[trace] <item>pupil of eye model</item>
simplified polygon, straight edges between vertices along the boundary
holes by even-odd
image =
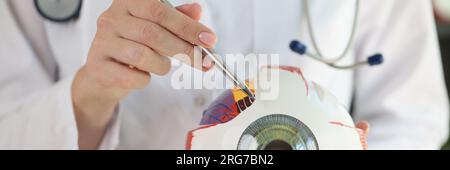
[[[293,150],[293,147],[291,145],[284,141],[280,140],[276,140],[272,141],[268,144],[265,146],[263,150]]]

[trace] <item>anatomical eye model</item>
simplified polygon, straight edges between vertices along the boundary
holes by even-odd
[[[256,100],[251,99],[238,89],[227,90],[212,103],[204,112],[199,128],[189,132],[187,141],[186,149],[250,150],[303,150],[334,149],[363,149],[361,137],[355,128],[352,119],[343,106],[338,103],[336,98],[316,84],[304,79],[300,69],[293,67],[267,67],[260,70],[262,72],[278,71],[276,75],[279,82],[278,95],[274,100],[262,100],[261,93],[256,86]],[[262,79],[260,75],[257,79]]]

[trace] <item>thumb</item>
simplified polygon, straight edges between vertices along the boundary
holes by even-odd
[[[356,125],[356,128],[361,129],[365,136],[367,136],[370,130],[370,126],[368,122],[366,121],[360,121],[362,122],[358,122]]]
[[[360,140],[364,150],[368,149],[367,138],[368,132],[369,134],[370,127],[369,123],[366,121],[360,121],[362,122],[358,122],[356,125],[357,130],[360,136]]]
[[[186,4],[176,7],[176,9],[184,14],[189,17],[197,21],[199,21],[201,17],[202,10],[200,5],[197,3],[193,3],[189,4]]]

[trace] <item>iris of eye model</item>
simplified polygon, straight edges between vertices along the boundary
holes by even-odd
[[[246,128],[239,141],[237,150],[318,150],[318,145],[314,136],[310,129],[305,125],[297,119],[287,115],[276,114],[263,117],[255,121]]]

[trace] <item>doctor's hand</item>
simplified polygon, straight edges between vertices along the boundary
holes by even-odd
[[[72,85],[72,97],[79,133],[79,145],[81,149],[94,149],[98,146],[120,100],[134,90],[144,88],[149,84],[151,74],[164,75],[170,71],[171,67],[170,59],[165,56],[173,56],[179,54],[186,54],[190,61],[183,60],[189,64],[194,63],[194,45],[201,45],[207,48],[214,46],[216,39],[215,34],[208,28],[198,22],[201,14],[201,7],[197,4],[191,4],[183,5],[174,9],[156,0],[114,0],[111,6],[98,19],[96,36],[92,43],[86,63],[76,75]],[[201,70],[207,70],[212,67],[212,62],[205,56]]]

